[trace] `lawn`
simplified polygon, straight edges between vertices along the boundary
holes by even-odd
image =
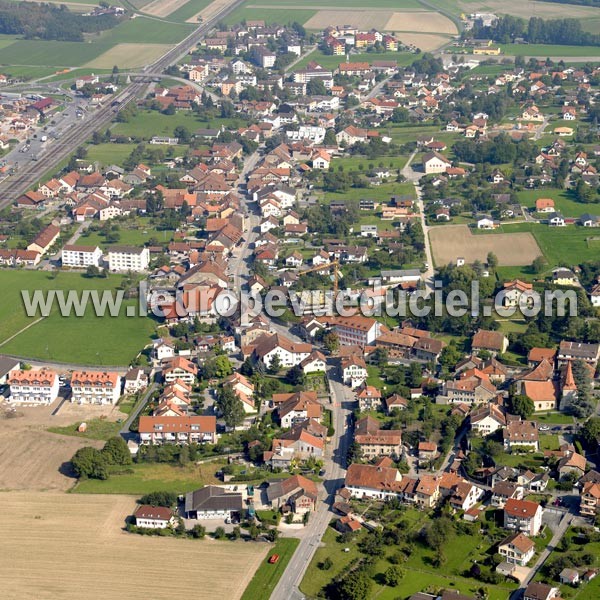
[[[559,436],[552,434],[548,434],[546,435],[540,435],[540,446],[541,450],[559,450]]]
[[[0,274],[0,342],[21,331],[18,336],[1,346],[2,352],[31,359],[50,360],[91,365],[127,365],[150,340],[154,330],[154,322],[147,317],[127,317],[125,313],[128,306],[136,307],[136,300],[124,301],[118,316],[110,317],[107,310],[105,317],[94,316],[92,306],[88,307],[83,316],[62,316],[54,305],[49,316],[25,330],[21,330],[39,318],[39,311],[35,317],[28,317],[22,299],[21,290],[28,290],[30,295],[37,289],[45,293],[49,290],[81,292],[85,290],[115,290],[122,279],[116,275],[103,279],[88,279],[79,274],[60,272],[54,280],[47,272],[2,270]]]
[[[285,570],[299,543],[299,540],[294,538],[280,538],[269,551],[267,557],[261,564],[244,592],[242,596],[242,600],[268,600],[271,594]],[[280,558],[276,564],[270,564],[267,559],[274,554],[278,554]]]
[[[82,421],[79,421],[72,425],[61,427],[49,427],[48,431],[59,434],[90,439],[103,440],[107,440],[112,437],[118,435],[121,424],[110,420],[98,418],[94,419],[85,420],[87,427],[86,432],[79,432],[78,428]]]
[[[520,204],[529,207],[535,207],[536,200],[540,198],[550,198],[554,200],[556,210],[560,211],[566,217],[578,217],[587,212],[594,214],[600,214],[600,206],[592,204],[583,204],[574,200],[572,194],[563,190],[555,189],[530,190],[517,192],[517,197]],[[541,214],[539,218],[545,218]]]
[[[550,425],[574,424],[574,418],[561,412],[549,411],[545,412],[537,412],[531,417],[539,423],[542,423]]]
[[[92,162],[98,162],[103,166],[107,166],[115,164],[120,165],[131,153],[138,145],[133,143],[126,144],[102,143],[97,145],[91,144],[87,145],[87,154],[86,159]]]
[[[141,495],[155,491],[168,491],[181,494],[197,489],[205,485],[221,483],[214,475],[225,461],[211,461],[198,464],[183,466],[160,463],[146,463],[134,464],[120,474],[113,474],[106,480],[88,479],[79,481],[72,490],[74,493],[107,494],[122,494]]]
[[[370,199],[388,202],[393,195],[410,195],[414,197],[414,186],[409,183],[389,183],[376,186],[361,188],[350,188],[344,192],[325,192],[324,197],[324,202],[328,204],[332,201]]]
[[[598,47],[592,46],[549,45],[541,44],[505,44],[501,46],[503,53],[507,55],[522,56],[555,57],[598,57]]]
[[[402,169],[405,165],[408,159],[406,155],[387,156],[369,160],[366,156],[351,156],[339,158],[334,158],[330,166],[336,171],[341,165],[345,171],[359,171],[361,170],[366,173],[370,168],[370,164],[375,168],[380,166],[395,170]],[[414,196],[414,187],[413,194]]]
[[[151,223],[149,218],[140,217],[136,219],[122,222],[114,222],[118,227],[119,238],[118,243],[122,244],[138,246],[143,246],[148,243],[151,238],[158,240],[160,244],[167,245],[173,238],[173,231],[167,230],[159,230]],[[111,244],[107,244],[105,236],[98,231],[91,231],[87,230],[79,239],[80,243],[87,245],[98,245],[101,249],[105,249]]]
[[[180,111],[173,115],[165,115],[158,111],[144,110],[140,110],[125,123],[118,123],[113,126],[111,130],[115,135],[121,135],[149,139],[153,136],[168,135],[172,135],[175,128],[179,126],[184,126],[192,133],[201,128],[214,127],[219,127],[222,125],[236,127],[246,124],[248,122],[241,119],[217,119],[212,122],[201,121],[194,115],[190,112]]]

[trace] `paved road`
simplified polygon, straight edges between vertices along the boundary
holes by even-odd
[[[426,284],[429,290],[433,291],[433,281],[434,273],[433,260],[429,236],[429,228],[426,222],[425,211],[421,188],[419,182],[424,173],[415,171],[411,165],[418,150],[415,150],[410,156],[406,164],[401,172],[404,177],[414,185],[417,199],[417,207],[420,213],[421,225],[424,237],[426,260],[427,267],[426,271],[422,274],[422,278]]]
[[[325,461],[325,480],[320,490],[322,497],[317,509],[311,516],[304,535],[271,596],[271,600],[297,600],[305,597],[298,589],[307,568],[333,516],[331,507],[334,501],[336,490],[343,485],[346,471],[346,458],[351,441],[352,433],[347,426],[350,418],[353,399],[351,391],[334,377],[330,371],[329,375],[334,395],[332,409],[333,424],[335,431],[328,446]]]
[[[120,430],[120,435],[126,438],[131,436],[131,431],[130,433],[129,427],[142,411],[148,402],[150,398],[156,387],[156,383],[152,382],[149,386],[146,391],[141,401],[138,402],[132,411]],[[152,378],[152,374],[149,376]]]

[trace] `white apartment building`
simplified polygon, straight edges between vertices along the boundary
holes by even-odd
[[[11,373],[8,379],[8,384],[10,388],[10,393],[9,402],[12,404],[48,405],[52,403],[58,397],[59,389],[59,382],[57,374],[49,370],[44,369],[40,370],[18,370]]]
[[[110,271],[128,271],[139,272],[147,270],[149,265],[150,257],[149,249],[130,246],[119,246],[110,246],[108,253],[108,261]]]
[[[356,315],[351,317],[337,317],[332,323],[334,330],[338,336],[340,345],[355,345],[362,346],[371,345],[381,333],[381,327],[379,322],[372,318],[366,317],[360,315]]]
[[[79,404],[112,405],[116,404],[121,394],[121,378],[117,372],[96,372],[74,371],[72,375],[71,382],[72,393],[71,402]]]
[[[81,267],[85,268],[91,266],[99,267],[102,259],[102,252],[99,247],[95,246],[69,245],[65,245],[61,252],[61,257],[62,265],[66,267]]]

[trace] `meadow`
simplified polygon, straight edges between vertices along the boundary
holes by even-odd
[[[371,64],[375,61],[394,61],[403,66],[410,64],[416,59],[414,54],[407,52],[384,52],[380,53],[374,52],[366,52],[362,53],[356,53],[350,54],[349,59],[350,63],[361,62],[367,62]],[[346,62],[345,56],[323,54],[320,50],[311,53],[298,62],[293,69],[300,69],[306,66],[309,62],[314,61],[321,65],[322,67],[334,70],[339,67],[340,63]]]
[[[106,480],[88,479],[79,481],[72,491],[78,494],[128,494],[141,495],[155,491],[168,491],[181,494],[187,493],[205,485],[222,483],[214,475],[224,461],[215,460],[208,462],[183,466],[160,463],[135,463],[121,474],[113,474]]]
[[[137,300],[125,300],[118,317],[95,317],[91,304],[87,309],[84,316],[62,316],[54,306],[48,317],[23,330],[40,317],[27,317],[22,301],[21,290],[27,290],[31,293],[35,290],[74,290],[78,292],[85,290],[115,290],[121,281],[121,276],[110,276],[104,279],[88,279],[79,274],[60,272],[54,279],[48,272],[34,271],[2,270],[0,274],[0,343],[18,333],[13,339],[1,345],[2,352],[28,358],[91,365],[127,365],[150,340],[154,330],[154,323],[149,317],[127,317],[125,313],[127,307],[137,307]]]

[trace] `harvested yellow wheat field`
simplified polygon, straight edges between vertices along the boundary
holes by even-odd
[[[363,30],[368,30],[372,28],[383,30],[392,14],[392,11],[387,10],[367,9],[359,9],[353,8],[352,11],[342,10],[320,10],[316,13],[304,24],[307,29],[321,30],[329,26],[344,24],[353,26]]]
[[[89,68],[96,68],[109,69],[116,65],[120,68],[130,68],[144,66],[153,62],[172,48],[172,45],[164,44],[121,43],[116,45],[83,66]]]
[[[454,35],[458,33],[456,26],[450,19],[438,13],[423,11],[425,12],[394,12],[391,16],[384,28],[391,31],[400,31],[419,33],[437,33]]]
[[[142,7],[141,12],[154,16],[162,18],[166,17],[186,4],[190,0],[154,0]]]
[[[426,33],[413,33],[397,32],[395,35],[400,42],[407,45],[412,45],[420,49],[425,52],[434,50],[446,44],[450,41],[449,38],[442,35]]]
[[[72,495],[57,493],[1,492],[0,499],[3,509],[0,518],[3,551],[0,563],[0,577],[2,581],[2,598],[25,600],[149,600],[181,598],[237,600],[268,551],[268,544],[149,537],[125,533],[122,529],[125,517],[133,511],[135,503],[132,497],[109,495]]]
[[[435,264],[439,266],[454,263],[458,257],[463,257],[467,263],[473,263],[476,259],[485,262],[489,252],[495,253],[501,266],[521,266],[531,264],[535,258],[543,254],[533,235],[527,232],[494,234],[484,234],[474,235],[467,225],[444,225],[430,228],[429,235]]]

